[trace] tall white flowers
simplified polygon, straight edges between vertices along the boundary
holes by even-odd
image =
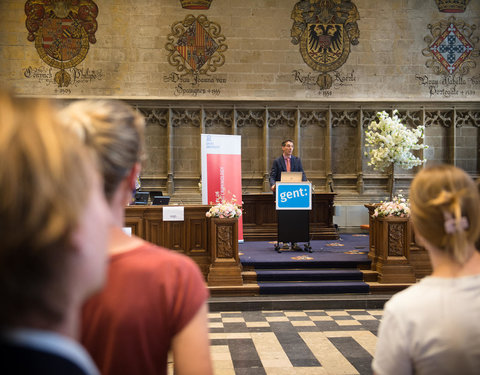
[[[368,164],[372,166],[377,170],[384,170],[395,165],[408,170],[427,161],[417,157],[410,151],[415,150],[425,149],[429,146],[418,142],[424,140],[424,136],[425,126],[420,126],[411,130],[402,124],[398,116],[398,111],[394,109],[392,118],[384,111],[377,113],[378,122],[372,121],[368,127],[366,133],[366,150],[365,155],[370,157]]]

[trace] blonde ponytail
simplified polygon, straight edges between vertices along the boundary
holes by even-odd
[[[419,172],[412,183],[410,191],[411,213],[415,231],[431,244],[446,253],[457,263],[463,264],[470,258],[472,250],[470,244],[475,243],[480,234],[480,222],[479,218],[480,200],[477,186],[468,174],[462,170],[450,165],[440,165],[433,167],[427,168]]]

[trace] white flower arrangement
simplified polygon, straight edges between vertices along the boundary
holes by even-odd
[[[373,215],[374,218],[391,216],[400,217],[409,217],[410,213],[410,209],[409,200],[404,198],[400,193],[399,195],[394,197],[392,201],[384,202],[382,201],[379,206],[375,208]]]
[[[412,150],[428,149],[428,146],[418,142],[424,140],[424,136],[425,126],[421,125],[416,128],[411,130],[402,124],[398,116],[398,111],[394,109],[392,118],[384,111],[377,113],[378,122],[372,121],[368,127],[366,133],[366,147],[368,151],[364,153],[371,158],[367,165],[373,166],[375,170],[384,170],[393,165],[397,165],[404,169],[408,169],[420,165],[427,160],[421,159],[412,154]]]
[[[223,218],[237,218],[241,216],[242,212],[236,203],[236,196],[232,194],[232,198],[230,202],[226,201],[225,198],[220,197],[220,193],[216,192],[216,204],[210,208],[210,210],[206,213],[206,217]],[[213,204],[213,202],[210,203]]]

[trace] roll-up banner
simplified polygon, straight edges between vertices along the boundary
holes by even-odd
[[[202,204],[216,204],[218,199],[230,202],[235,199],[238,206],[242,205],[242,189],[241,166],[241,136],[236,135],[201,134],[201,141],[202,189]],[[242,217],[240,217],[238,223],[238,241],[243,242],[243,224]]]

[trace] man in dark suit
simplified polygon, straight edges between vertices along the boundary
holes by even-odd
[[[293,141],[289,139],[282,141],[282,155],[274,160],[270,174],[270,182],[271,190],[275,191],[276,186],[276,182],[281,180],[281,176],[282,172],[302,172],[302,181],[307,181],[307,180],[301,161],[301,159],[292,155],[294,147]],[[290,247],[295,250],[300,250],[296,243],[292,242]],[[284,243],[282,248],[289,248],[288,244]]]
[[[282,148],[283,154],[279,157],[274,160],[270,174],[270,182],[271,190],[275,192],[275,185],[277,181],[280,181],[282,172],[290,171],[293,172],[302,172],[302,180],[307,182],[307,180],[301,161],[301,159],[292,155],[294,147],[294,144],[292,140],[288,139],[282,142]]]

